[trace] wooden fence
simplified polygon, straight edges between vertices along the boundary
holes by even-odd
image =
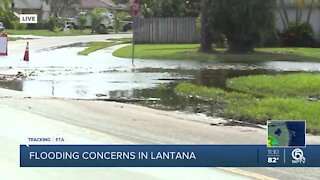
[[[136,43],[194,43],[198,41],[197,37],[196,28],[196,19],[188,17],[179,17],[175,18],[136,18],[134,28],[135,37],[134,38]]]

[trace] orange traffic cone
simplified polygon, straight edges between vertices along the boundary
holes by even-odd
[[[27,45],[25,51],[23,60],[25,61],[29,61],[29,42],[27,42]]]

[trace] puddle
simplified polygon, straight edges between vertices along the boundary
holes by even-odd
[[[270,61],[272,62],[267,62],[262,64],[260,64],[268,69],[273,69],[279,71],[305,71],[316,72],[320,71],[320,63],[308,62],[297,62],[279,61]]]

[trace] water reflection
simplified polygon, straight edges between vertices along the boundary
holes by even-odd
[[[222,69],[212,70],[208,69],[198,70],[195,76],[194,83],[200,85],[202,85],[210,87],[216,87],[224,89],[226,89],[226,85],[227,79],[242,76],[254,75],[267,74],[272,74],[281,73],[276,71],[259,69],[247,70],[238,70]]]

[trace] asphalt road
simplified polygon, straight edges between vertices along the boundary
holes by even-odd
[[[45,135],[51,132],[67,137],[70,143],[89,142],[108,143],[171,144],[258,144],[265,143],[265,129],[245,127],[229,126],[218,126],[219,121],[214,119],[180,113],[163,111],[133,105],[110,102],[70,100],[38,97],[32,97],[23,93],[0,89],[0,113],[2,114],[1,123],[1,144],[6,145],[1,150],[0,157],[10,157],[17,161],[10,161],[7,173],[12,172],[14,169],[19,172],[23,171],[28,174],[33,174],[29,170],[17,168],[18,162],[17,158],[18,154],[18,142],[22,143],[24,137],[35,135]],[[267,179],[267,177],[279,179],[318,179],[320,178],[318,169],[294,168],[244,168],[239,171],[234,171],[239,175],[253,177],[259,179]],[[208,179],[205,177],[214,177],[221,176],[232,179],[236,179],[239,177],[230,172],[226,174],[225,170],[220,170],[213,168],[205,168],[203,169],[195,169],[195,174],[199,177],[196,179]],[[76,168],[69,171],[65,169],[43,170],[39,170],[33,169],[32,171],[38,175],[37,171],[44,171],[44,174],[51,172],[56,177],[63,174],[68,174],[72,172],[78,172]],[[101,174],[96,174],[97,179],[108,174],[112,171],[115,176],[121,173],[125,178],[129,175],[114,169],[97,169]],[[158,172],[150,174],[159,175],[170,174],[171,169],[152,169],[151,171]],[[148,177],[150,171],[130,169],[128,170],[134,174],[140,171],[148,173],[137,174],[140,176],[153,179],[154,176]],[[319,143],[319,137],[308,136],[307,143]],[[178,179],[182,178],[184,173],[192,171],[194,169],[180,169],[181,173]],[[18,141],[12,142],[15,137]],[[0,163],[2,166],[7,163]],[[211,125],[215,122],[217,125]],[[83,169],[79,170],[80,173]]]
[[[266,144],[266,129],[235,126],[219,126],[220,120],[181,113],[162,111],[133,105],[110,102],[69,100],[46,97],[39,97],[9,90],[0,89],[0,112],[2,116],[0,130],[1,143],[0,158],[0,167],[5,173],[0,175],[6,179],[58,179],[89,179],[100,179],[104,178],[119,179],[220,179],[239,179],[246,177],[261,179],[320,179],[320,168],[252,168],[232,169],[203,168],[187,169],[140,169],[136,168],[126,169],[119,168],[109,169],[33,169],[19,168],[18,151],[18,144],[22,143],[26,136],[37,135],[50,132],[68,137],[70,143],[84,142],[107,143],[171,144]],[[29,40],[33,49],[40,49],[80,42],[85,42],[110,38],[98,35],[97,36],[65,37],[54,37]],[[9,53],[19,52],[24,48],[26,41],[9,42],[10,49]],[[320,137],[308,136],[307,143],[320,143]],[[115,38],[113,34],[109,37]],[[127,35],[119,35],[122,37]]]
[[[141,168],[19,168],[19,144],[25,144],[26,137],[41,137],[48,136],[52,137],[57,136],[65,138],[65,143],[72,144],[127,144],[132,142],[128,141],[87,128],[83,128],[54,120],[54,119],[39,115],[35,113],[22,110],[18,110],[9,106],[1,104],[0,109],[1,116],[0,137],[1,148],[0,151],[0,168],[1,170],[0,179],[12,180],[29,179],[35,180],[38,179],[48,179],[52,180],[59,179],[65,180],[94,179],[140,179],[144,180],[159,179],[211,179],[215,178],[242,179],[248,179],[235,174],[223,170],[204,168],[193,168],[188,170],[181,168],[148,168],[148,170]]]
[[[22,55],[25,49],[27,41],[28,42],[30,43],[30,51],[34,51],[53,47],[68,45],[76,43],[81,43],[97,41],[106,41],[106,40],[111,38],[115,39],[124,38],[131,38],[133,34],[108,34],[104,35],[93,35],[73,36],[69,36],[47,37],[41,37],[37,36],[33,39],[21,40],[13,41],[9,41],[8,46],[8,54],[11,55],[17,53]]]

